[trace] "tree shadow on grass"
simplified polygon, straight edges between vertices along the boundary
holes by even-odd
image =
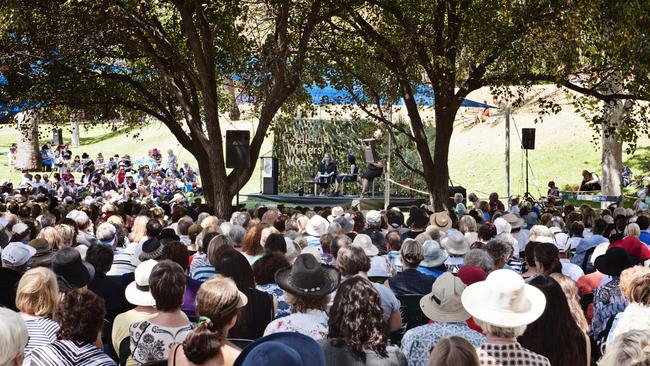
[[[642,174],[650,172],[650,146],[645,146],[643,147],[638,147],[632,156],[627,159],[624,164],[628,166],[632,169],[634,173],[636,178],[640,178]]]
[[[128,126],[122,127],[100,135],[84,137],[80,137],[80,145],[91,145],[105,140],[124,135],[126,135],[136,129],[142,127],[137,125],[132,125]],[[83,135],[83,130],[79,132]]]

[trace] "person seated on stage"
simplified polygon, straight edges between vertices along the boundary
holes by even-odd
[[[548,186],[547,197],[551,197],[558,198],[560,197],[560,191],[558,187],[556,187],[556,185],[554,181],[549,181]]]
[[[582,191],[600,191],[601,189],[600,181],[598,175],[594,172],[590,172],[587,170],[583,170],[582,174],[583,178],[582,182],[581,182],[579,190]]]
[[[485,107],[487,108],[481,108],[475,117],[475,123],[478,124],[485,122],[491,117],[491,113],[489,108]],[[487,104],[487,101],[484,101],[484,104]]]
[[[362,188],[361,197],[367,196],[368,188],[369,184],[376,178],[381,176],[383,172],[383,164],[379,161],[373,163],[371,162],[367,162],[366,165],[368,169],[362,176]]]
[[[334,185],[334,194],[341,194],[340,190],[343,183],[347,183],[356,181],[359,173],[359,168],[356,162],[356,159],[354,155],[348,155],[347,161],[350,166],[349,172],[340,174],[336,176],[336,179]]]
[[[332,160],[331,155],[325,152],[323,159],[320,164],[318,170],[315,180],[319,182],[321,189],[321,194],[325,192],[328,188],[330,184],[334,181],[337,174],[337,168],[336,164]]]

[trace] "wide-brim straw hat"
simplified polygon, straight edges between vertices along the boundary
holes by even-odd
[[[442,212],[437,212],[431,215],[429,219],[430,224],[438,228],[443,231],[445,231],[452,227],[452,221],[447,211],[440,211]]]
[[[471,316],[464,308],[461,301],[461,296],[466,286],[460,279],[449,272],[445,272],[433,283],[431,293],[423,296],[420,301],[420,307],[424,314],[430,319],[437,322],[463,322]]]

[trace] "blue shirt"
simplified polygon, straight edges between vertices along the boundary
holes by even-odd
[[[444,271],[438,270],[438,269],[420,266],[417,266],[417,271],[428,276],[430,276],[434,278],[434,279],[438,277],[444,273]]]
[[[647,245],[650,245],[650,232],[647,230],[642,230],[639,237],[640,241]]]
[[[571,260],[571,262],[581,267],[584,260],[586,252],[590,249],[595,247],[602,243],[609,242],[609,240],[601,235],[595,234],[588,238],[581,240],[576,249],[576,253]]]

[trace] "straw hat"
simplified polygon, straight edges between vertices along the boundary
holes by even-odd
[[[515,229],[520,228],[524,225],[525,221],[524,219],[514,214],[510,213],[509,213],[502,216],[503,219],[510,224],[511,228],[511,229]]]
[[[496,326],[509,328],[523,326],[531,323],[541,316],[545,308],[546,302],[545,295],[536,287],[526,284],[521,276],[513,271],[506,269],[499,269],[490,273],[485,281],[475,283],[467,287],[463,292],[461,298],[465,310],[475,318]]]
[[[452,221],[447,211],[440,211],[442,212],[437,212],[431,215],[430,218],[430,225],[434,226],[438,228],[443,231],[445,231],[452,227]]]
[[[463,322],[471,316],[464,308],[461,301],[461,295],[466,286],[461,280],[449,272],[445,272],[441,276],[437,278],[433,284],[431,293],[423,296],[420,301],[420,306],[424,314],[430,319],[437,322]]]
[[[331,215],[328,215],[327,220],[331,223],[338,217],[343,217],[345,213],[344,209],[342,207],[338,206],[335,206],[337,207],[333,207],[331,211]]]

